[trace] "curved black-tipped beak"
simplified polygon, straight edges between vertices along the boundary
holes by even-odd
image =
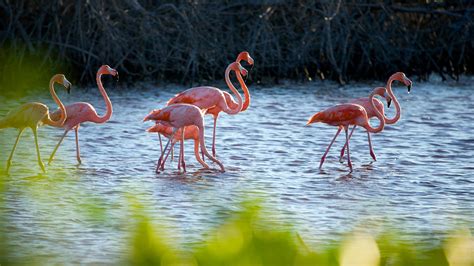
[[[407,87],[408,89],[408,93],[410,93],[412,85],[413,84],[409,84]]]
[[[66,91],[69,95],[71,92],[71,85],[70,85],[66,87]]]
[[[387,108],[390,108],[392,100],[391,99],[387,101]]]
[[[117,83],[119,80],[119,74],[118,73],[114,76],[116,80]]]

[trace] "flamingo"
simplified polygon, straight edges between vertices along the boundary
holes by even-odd
[[[59,107],[58,115],[54,118],[50,116],[49,109],[46,105],[36,102],[26,103],[11,111],[4,118],[0,120],[0,129],[7,128],[17,128],[19,132],[7,163],[6,173],[8,174],[11,166],[14,152],[22,134],[25,128],[29,127],[32,129],[34,136],[38,163],[42,171],[45,172],[45,168],[41,158],[38,141],[37,132],[38,127],[44,124],[52,126],[59,126],[63,125],[67,117],[67,111],[55,92],[54,83],[57,83],[63,85],[68,93],[70,93],[71,84],[63,74],[56,74],[51,79],[49,85],[49,89],[53,99]]]
[[[375,95],[383,96],[386,91],[382,88],[377,88],[372,91],[369,97],[370,102],[376,114],[376,117],[380,120],[380,124],[375,128],[370,125],[366,109],[362,106],[357,104],[351,103],[340,104],[319,112],[310,117],[306,125],[319,122],[325,123],[333,126],[337,126],[338,130],[323,156],[322,156],[319,168],[321,169],[327,154],[332,145],[342,129],[343,127],[346,135],[346,140],[348,160],[348,164],[352,173],[353,169],[350,157],[349,144],[348,129],[350,125],[357,125],[363,127],[368,131],[372,133],[376,133],[382,131],[385,125],[385,120],[383,116],[376,107],[373,100]]]
[[[383,108],[383,104],[377,99],[375,99],[377,109],[381,112],[385,119],[385,124],[394,124],[400,119],[401,113],[401,107],[396,97],[393,93],[391,85],[395,80],[402,82],[408,89],[408,93],[410,92],[412,85],[412,81],[407,78],[403,72],[395,72],[388,80],[386,86],[386,94],[384,94],[384,98],[386,98],[388,107],[390,107],[391,100],[393,100],[396,110],[396,114],[392,119],[385,117]],[[361,105],[366,109],[369,119],[376,116],[375,112],[372,108],[369,98],[361,98],[350,101],[349,103],[353,103]],[[374,161],[376,161],[376,157],[372,147],[370,133],[367,131],[370,154]],[[341,150],[340,155],[340,162],[342,162],[346,145],[345,144]],[[355,125],[350,133],[349,138],[351,138],[355,130],[356,126]]]
[[[204,110],[206,110],[206,114],[212,115],[214,120],[213,131],[212,154],[216,156],[215,146],[216,128],[216,124],[219,113],[223,111],[228,114],[233,115],[246,110],[250,104],[250,94],[247,86],[241,76],[237,75],[239,83],[244,93],[245,101],[242,105],[242,100],[240,95],[231,82],[229,77],[230,69],[234,63],[240,65],[240,61],[245,60],[248,64],[253,65],[254,61],[250,56],[248,52],[241,52],[238,56],[235,62],[230,64],[226,70],[225,75],[225,80],[228,86],[237,97],[238,102],[236,103],[231,95],[231,94],[214,87],[197,87],[189,89],[176,95],[167,102],[167,106],[178,103],[186,103],[195,105]],[[243,68],[241,69],[242,75],[247,76],[247,71]]]
[[[61,127],[65,130],[49,159],[48,164],[50,164],[54,158],[54,156],[63,140],[67,134],[73,128],[75,132],[76,148],[76,155],[78,163],[81,164],[80,149],[79,147],[78,132],[80,125],[85,122],[104,123],[110,119],[113,113],[112,104],[102,84],[101,78],[103,74],[115,76],[118,81],[118,71],[107,65],[102,65],[98,70],[96,77],[96,81],[99,89],[105,101],[107,110],[105,115],[101,116],[98,115],[95,109],[91,104],[84,102],[79,102],[66,106],[68,117],[63,125],[57,125],[57,127]],[[56,111],[51,115],[54,117],[60,114]]]
[[[199,154],[199,129],[195,126],[186,126],[184,134],[184,139],[190,139],[194,140],[194,153],[197,161],[205,168],[210,168],[201,158]],[[174,128],[158,123],[156,125],[148,129],[147,128],[147,132],[156,132],[170,139]],[[170,150],[172,150],[176,142],[180,141],[180,145],[184,144],[183,140],[178,137],[182,135],[182,128],[176,132],[175,136],[172,141]],[[178,168],[180,171],[180,167],[182,164],[184,172],[186,172],[186,166],[184,158],[184,148],[182,154],[180,151],[180,157],[178,163]],[[163,158],[165,163],[168,155],[168,154]]]
[[[199,131],[199,139],[201,151],[212,161],[219,165],[221,172],[225,171],[223,164],[208,152],[205,145],[204,134],[204,115],[202,110],[195,105],[185,104],[174,104],[159,110],[154,110],[147,115],[144,119],[144,121],[152,120],[157,122],[166,126],[172,127],[173,129],[171,136],[159,158],[156,171],[158,173],[160,168],[163,168],[162,164],[164,163],[163,157],[170,143],[174,138],[178,130],[188,126],[196,126]],[[181,134],[180,139],[183,140],[185,136],[184,137],[185,130],[180,130]]]

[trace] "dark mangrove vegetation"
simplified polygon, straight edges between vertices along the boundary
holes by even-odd
[[[387,0],[365,1],[244,1],[176,1],[122,0],[56,1],[42,0],[0,0],[0,80],[4,86],[12,76],[11,72],[27,68],[25,64],[33,62],[33,68],[43,68],[49,72],[60,70],[75,75],[72,81],[84,83],[92,81],[98,66],[107,62],[131,79],[143,79],[188,82],[221,79],[226,65],[242,50],[248,50],[257,61],[252,73],[254,80],[277,82],[281,78],[301,80],[332,79],[343,84],[349,80],[372,79],[387,79],[387,74],[401,69],[410,76],[417,75],[422,79],[435,72],[444,79],[456,79],[462,74],[472,74],[474,65],[474,37],[473,22],[474,1],[454,1],[395,1]]]

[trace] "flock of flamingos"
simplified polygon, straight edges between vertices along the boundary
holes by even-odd
[[[157,132],[160,137],[161,155],[158,160],[156,172],[164,171],[165,163],[175,143],[180,142],[180,149],[177,169],[186,171],[184,156],[184,139],[193,139],[195,157],[204,168],[209,169],[208,165],[204,160],[204,155],[218,165],[221,172],[225,171],[224,166],[216,157],[215,141],[216,135],[216,124],[220,111],[233,115],[246,110],[250,104],[250,94],[243,78],[249,73],[240,63],[244,61],[253,66],[254,61],[247,52],[241,52],[235,62],[230,63],[225,71],[225,81],[237,99],[237,103],[231,94],[214,87],[203,86],[189,89],[178,94],[169,100],[164,108],[152,110],[143,121],[154,121],[155,125],[146,130],[150,132]],[[19,132],[7,162],[6,171],[8,175],[16,147],[25,128],[31,128],[34,134],[38,165],[44,173],[45,167],[42,161],[38,143],[37,130],[42,124],[63,128],[64,132],[49,159],[48,165],[52,162],[55,154],[66,135],[73,129],[75,133],[77,161],[81,163],[78,133],[80,125],[85,122],[104,123],[110,119],[113,113],[112,104],[101,82],[102,75],[111,75],[119,79],[118,71],[106,65],[99,67],[96,77],[97,85],[105,101],[107,110],[104,116],[99,116],[91,104],[84,102],[79,102],[64,106],[55,92],[54,83],[62,84],[70,94],[71,84],[62,73],[55,75],[50,79],[49,90],[54,100],[59,107],[57,111],[50,113],[48,107],[44,104],[36,102],[26,103],[11,111],[0,122],[0,128],[17,128]],[[352,165],[350,157],[349,141],[357,125],[367,130],[370,153],[374,161],[376,158],[371,144],[370,133],[380,133],[386,124],[394,124],[400,119],[401,107],[392,91],[391,85],[393,81],[402,82],[410,91],[412,83],[403,72],[398,72],[389,77],[386,86],[373,89],[368,98],[355,99],[347,103],[339,104],[316,113],[309,118],[307,125],[320,122],[339,128],[321,159],[320,169],[332,145],[343,128],[345,132],[346,142],[341,151],[340,162],[347,148],[348,165],[352,173]],[[212,156],[206,148],[204,134],[204,114],[211,114],[214,119],[212,147]],[[379,99],[373,98],[378,95],[385,98],[388,108],[393,100],[396,110],[396,115],[391,119],[386,117],[384,113],[384,105]],[[234,73],[244,93],[244,101],[230,79],[230,71]],[[375,116],[380,122],[377,127],[372,127],[368,121]],[[163,150],[161,135],[169,139]],[[348,132],[352,124],[352,132]]]

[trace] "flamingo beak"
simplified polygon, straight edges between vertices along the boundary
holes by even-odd
[[[115,77],[116,78],[116,82],[120,81],[119,80],[119,74],[117,71]]]
[[[388,100],[387,101],[387,107],[390,108],[392,100],[390,99]]]
[[[70,94],[72,85],[67,79],[64,79],[64,81],[63,85],[65,86],[66,90],[67,93]]]
[[[254,65],[254,61],[252,57],[249,56],[248,59],[248,64],[253,66]]]
[[[410,93],[412,85],[411,83],[407,86],[408,90],[408,93]]]

